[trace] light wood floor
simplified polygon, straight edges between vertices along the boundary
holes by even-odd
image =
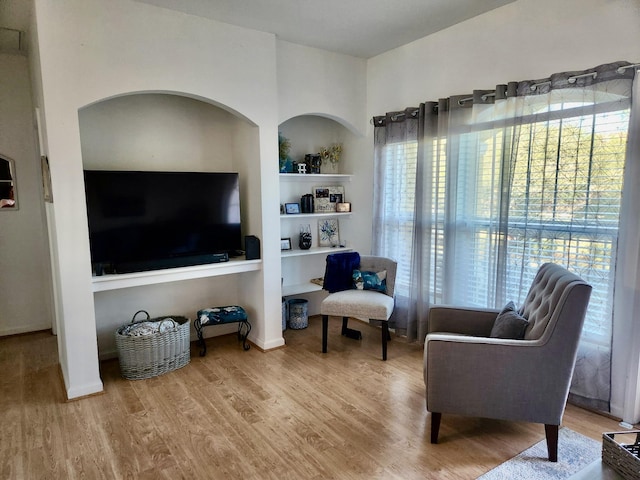
[[[309,329],[285,331],[287,347],[266,353],[254,347],[245,353],[234,335],[208,339],[208,354],[201,359],[194,343],[190,365],[152,380],[128,381],[120,378],[117,361],[104,362],[100,367],[106,393],[66,403],[60,378],[55,337],[47,332],[0,338],[0,479],[183,479],[473,479],[544,438],[542,425],[443,416],[439,445],[429,444],[430,417],[425,408],[421,348],[396,338],[390,342],[388,362],[380,361],[380,331],[361,323],[364,339],[360,342],[339,336],[340,319],[330,320],[329,353],[321,354],[320,317],[311,317]],[[601,441],[602,432],[619,430],[616,421],[568,405],[563,425]]]

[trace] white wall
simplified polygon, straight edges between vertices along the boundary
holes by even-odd
[[[366,97],[366,61],[359,58],[338,54],[279,40],[277,44],[277,61],[279,108],[279,124],[299,115],[314,114],[328,117],[338,121],[357,133],[364,134],[366,130],[366,120],[364,116]]]
[[[493,88],[496,84],[529,79],[541,79],[558,72],[584,69],[619,60],[625,60],[635,63],[640,62],[640,0],[519,0],[513,3],[371,59],[368,63],[368,117],[416,105],[421,102],[470,92],[475,89]],[[623,417],[626,365],[627,359],[619,357],[615,352],[627,352],[626,347],[614,344],[612,404],[612,413]],[[632,318],[627,325],[614,325],[614,337],[628,342]],[[369,145],[373,144],[373,128],[369,127]]]
[[[278,218],[277,199],[278,195],[277,168],[269,163],[270,158],[277,166],[277,100],[275,39],[273,35],[243,29],[126,0],[72,0],[61,2],[50,0],[36,0],[35,8],[42,87],[36,98],[41,98],[46,125],[46,143],[51,164],[56,225],[56,237],[59,284],[61,365],[69,398],[85,395],[102,389],[99,373],[96,330],[82,174],[82,157],[78,111],[89,104],[108,98],[133,92],[176,92],[217,104],[248,119],[258,128],[259,142],[256,175],[261,188],[249,193],[252,205],[275,204],[275,209],[263,208],[251,213],[249,229],[262,238],[263,270],[252,274],[251,286],[255,288],[254,295],[265,301],[257,313],[251,339],[263,348],[272,348],[283,344],[280,328],[280,291],[278,283],[264,281],[265,274],[274,272],[277,279],[280,271],[278,238],[262,235],[264,224],[276,224]]]
[[[53,316],[52,306],[51,279],[47,249],[47,231],[45,225],[40,161],[34,126],[34,111],[32,107],[28,59],[20,55],[0,54],[0,106],[0,156],[14,160],[18,209],[1,209],[0,219],[0,336],[51,328]]]
[[[633,0],[520,0],[373,58],[368,63],[368,108],[371,116],[416,105],[421,102],[459,94],[470,93],[473,89],[494,88],[496,84],[529,79],[539,79],[558,72],[583,69],[619,60],[640,61],[640,2]]]

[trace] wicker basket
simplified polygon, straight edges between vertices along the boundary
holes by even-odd
[[[640,431],[627,431],[623,432],[603,433],[602,461],[611,467],[622,476],[625,480],[636,480],[640,479]],[[618,435],[618,442],[613,438]]]
[[[136,323],[146,321],[157,322],[170,318],[174,323],[174,328],[165,332],[139,336],[128,336],[121,333],[132,324],[126,324],[120,327],[115,333],[116,346],[118,351],[121,374],[125,379],[146,379],[172,371],[187,365],[190,361],[190,322],[188,318],[180,316],[166,316],[151,319],[146,311],[140,310],[134,314],[131,323]],[[136,316],[140,313],[146,314],[147,318],[136,321]]]

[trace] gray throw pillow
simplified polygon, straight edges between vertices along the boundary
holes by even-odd
[[[529,322],[516,311],[513,302],[509,302],[497,317],[491,330],[490,337],[494,338],[513,339],[523,339]]]
[[[514,302],[513,301],[509,301],[505,306],[500,313],[501,314],[505,313],[509,311],[516,311],[516,307]]]

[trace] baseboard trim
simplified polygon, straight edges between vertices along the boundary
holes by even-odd
[[[42,323],[44,324],[39,324],[23,326],[11,328],[4,329],[0,329],[0,337],[18,335],[34,333],[42,331],[52,331],[52,327],[50,323],[46,324]]]
[[[249,338],[249,340],[261,350],[266,352],[271,350],[280,348],[286,345],[283,337],[273,340],[266,342],[259,342],[253,339]]]
[[[61,364],[58,364],[58,368],[59,376],[66,394],[66,402],[74,401],[93,396],[103,394],[104,392],[104,385],[101,381],[79,387],[69,388],[67,385],[66,379]]]

